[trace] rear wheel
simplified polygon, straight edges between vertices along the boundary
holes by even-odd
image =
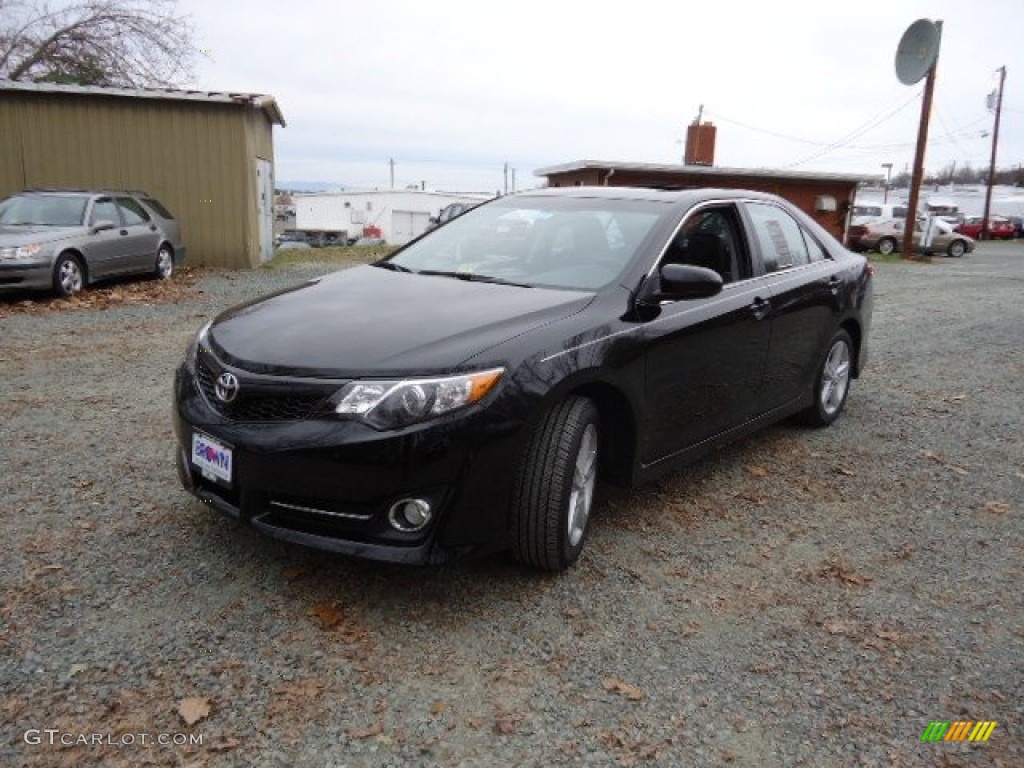
[[[165,279],[169,278],[173,275],[174,268],[173,253],[169,247],[164,243],[157,252],[154,274],[157,278]]]
[[[878,241],[877,248],[882,255],[890,255],[897,250],[897,244],[895,240],[891,238],[883,238]]]
[[[59,256],[54,266],[52,283],[54,292],[60,297],[69,297],[83,289],[85,281],[84,269],[80,261],[74,254],[64,253]]]
[[[839,330],[831,339],[815,380],[814,391],[814,403],[800,415],[803,421],[812,426],[828,426],[838,418],[846,402],[852,375],[853,347],[851,338],[845,330]]]
[[[592,400],[580,397],[571,397],[554,406],[545,414],[531,440],[519,472],[511,509],[515,556],[525,564],[548,570],[564,570],[579,558],[586,538],[597,478],[599,435],[599,414]]]
[[[958,258],[963,256],[966,251],[966,243],[962,240],[954,240],[948,245],[947,252],[950,257]]]

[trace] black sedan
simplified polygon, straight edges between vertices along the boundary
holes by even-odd
[[[269,535],[304,545],[379,560],[429,564],[472,552],[511,549],[524,564],[557,571],[575,562],[584,545],[597,479],[628,486],[643,482],[767,424],[795,414],[811,425],[827,426],[842,413],[851,382],[865,366],[872,305],[872,267],[797,208],[772,195],[734,190],[659,191],[635,188],[577,188],[534,191],[493,200],[410,243],[384,260],[326,276],[226,311],[200,331],[176,374],[174,410],[180,480],[199,499]]]

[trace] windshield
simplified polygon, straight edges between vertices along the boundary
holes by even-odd
[[[672,210],[668,204],[653,201],[516,196],[496,201],[471,210],[412,244],[381,265],[391,268],[466,279],[578,290],[598,290],[618,279],[658,220]]]
[[[0,202],[0,225],[14,226],[19,225],[39,225],[63,227],[82,226],[87,198],[83,196],[61,195],[16,195]]]

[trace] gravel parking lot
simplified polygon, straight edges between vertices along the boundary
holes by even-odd
[[[325,270],[313,265],[239,273],[195,270],[171,285],[120,283],[68,302],[0,298],[0,490],[6,522],[0,579],[0,765],[332,766],[665,765],[807,766],[1024,765],[1024,599],[1024,456],[1021,382],[1024,377],[1024,243],[985,244],[963,260],[879,264],[870,363],[836,426],[820,432],[783,424],[634,493],[605,489],[582,561],[558,577],[525,571],[505,556],[440,568],[416,569],[339,559],[267,540],[210,511],[177,486],[169,413],[172,372],[197,328],[220,308]],[[919,741],[932,720],[998,722],[986,744]]]

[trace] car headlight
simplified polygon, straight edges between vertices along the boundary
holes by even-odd
[[[480,401],[492,390],[504,372],[503,367],[484,371],[446,377],[400,380],[354,381],[342,388],[336,396],[335,412],[340,415],[359,418],[377,429],[394,429],[446,414]]]
[[[14,261],[23,260],[27,261],[34,258],[42,249],[42,245],[37,243],[32,243],[16,247],[8,247],[0,248],[0,260]]]
[[[196,370],[196,366],[199,350],[202,348],[207,347],[208,343],[206,338],[213,321],[209,321],[199,331],[186,349],[184,364],[186,369],[190,374],[194,375]]]

